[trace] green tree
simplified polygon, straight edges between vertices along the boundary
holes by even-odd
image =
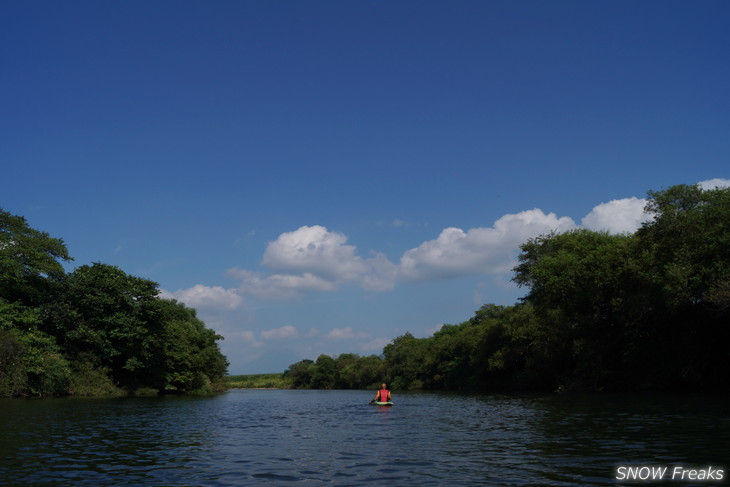
[[[349,353],[343,353],[336,357],[335,356],[336,380],[334,387],[338,389],[349,389],[358,387],[358,379],[355,372],[360,358],[357,354]]]
[[[292,388],[299,389],[311,388],[312,374],[314,366],[314,361],[307,359],[305,359],[290,365],[284,373],[284,378],[292,383]]]
[[[423,359],[423,367],[421,373],[421,381],[426,387],[435,388],[445,388],[463,389],[474,383],[475,375],[471,367],[470,359],[473,354],[482,327],[474,323],[466,322],[459,325],[443,325],[440,330],[434,333],[431,345]]]
[[[337,361],[339,377],[343,387],[354,389],[367,389],[379,385],[383,380],[384,375],[382,359],[375,355],[360,357],[354,354],[355,360],[339,360],[343,357],[341,354]],[[353,354],[344,354],[347,356],[353,356]]]
[[[60,261],[71,261],[63,240],[52,238],[46,233],[31,228],[23,217],[13,215],[0,208],[0,394],[7,396],[24,395],[34,395],[39,396],[66,393],[70,372],[69,365],[54,338],[42,329],[40,306],[51,299],[65,272]]]
[[[660,192],[650,192],[646,210],[654,216],[636,234],[619,236],[581,230],[559,235],[542,236],[524,243],[514,279],[517,283],[531,288],[524,301],[533,305],[539,316],[540,343],[552,334],[570,346],[561,353],[570,360],[551,360],[552,365],[561,365],[562,371],[555,371],[564,386],[582,388],[617,388],[710,387],[714,384],[726,383],[730,353],[723,345],[730,337],[727,324],[728,283],[730,274],[730,189],[703,190],[698,186],[679,185]]]
[[[638,234],[646,248],[651,252],[652,269],[656,284],[661,286],[666,304],[671,306],[692,305],[706,303],[721,294],[730,279],[730,188],[703,190],[698,186],[677,185],[663,191],[650,191],[646,211],[653,215],[653,221],[639,230]]]
[[[315,362],[311,380],[311,387],[315,389],[333,389],[338,380],[336,362],[331,356],[321,354]]]
[[[15,303],[7,303],[0,299],[0,395],[7,396],[32,395],[36,396],[59,395],[65,394],[70,380],[70,370],[68,362],[62,355],[54,338],[41,331],[37,325],[39,320],[37,310]]]
[[[203,391],[215,388],[216,384],[221,383],[227,370],[228,362],[220,352],[217,341],[224,338],[206,327],[204,323],[197,317],[195,310],[173,300],[158,300],[157,305],[163,310],[161,318],[164,324],[164,331],[162,337],[162,356],[161,365],[164,372],[165,388],[181,391]]]
[[[458,325],[445,325],[431,337],[418,339],[407,332],[384,347],[382,361],[378,356],[367,361],[375,373],[363,378],[364,360],[350,353],[334,359],[337,385],[354,387],[380,375],[396,389],[432,388],[483,389],[608,389],[719,388],[730,385],[730,287],[730,188],[705,190],[697,186],[678,185],[663,191],[650,192],[646,209],[654,218],[632,235],[614,235],[582,229],[562,234],[547,234],[529,240],[522,245],[513,281],[530,289],[520,303],[507,307],[484,305],[471,319]],[[329,359],[297,364],[291,370],[301,371],[301,385],[327,384],[333,374]]]
[[[16,334],[13,330],[0,329],[0,397],[11,397],[21,395],[27,390],[27,377],[23,361],[24,348]]]
[[[422,366],[431,355],[430,347],[431,339],[417,339],[409,331],[404,334],[395,338],[391,343],[385,346],[383,351],[384,359],[384,364],[392,389],[406,390],[411,389],[419,389],[424,387],[424,382],[429,376]]]
[[[64,270],[60,262],[72,260],[62,240],[50,237],[47,233],[30,228],[25,218],[13,215],[0,208],[0,297],[9,302],[20,302],[26,305],[35,305],[44,300],[48,288],[51,284],[49,279],[58,279],[64,275]]]
[[[678,185],[663,191],[650,192],[646,209],[654,218],[637,232],[642,245],[644,271],[651,290],[651,321],[645,320],[652,326],[645,326],[645,334],[652,337],[654,354],[647,353],[648,361],[656,365],[652,371],[651,383],[661,385],[702,386],[711,388],[728,383],[730,352],[724,344],[730,339],[728,304],[730,271],[730,188],[704,190],[698,186]]]
[[[562,375],[568,387],[599,389],[618,386],[616,379],[624,380],[629,372],[625,355],[628,345],[629,328],[641,317],[633,314],[642,308],[644,301],[643,284],[634,271],[635,236],[614,235],[586,230],[577,230],[559,235],[553,234],[532,239],[521,246],[522,250],[514,279],[519,285],[531,287],[524,301],[532,303],[540,314],[554,319],[544,319],[541,324],[552,328],[551,332],[568,341],[572,360]]]
[[[67,276],[63,291],[47,312],[48,328],[55,330],[68,354],[76,361],[87,363],[94,371],[107,370],[115,384],[129,390],[145,387],[159,390],[194,391],[206,391],[221,387],[228,363],[216,344],[222,337],[206,327],[194,310],[174,301],[158,298],[158,288],[154,282],[127,274],[115,266],[96,263],[91,266],[82,266]]]
[[[217,341],[223,339],[196,317],[195,311],[179,303],[159,299],[157,283],[127,274],[117,267],[98,263],[82,266],[67,275],[60,262],[71,260],[62,241],[29,227],[25,219],[0,210],[0,395],[10,395],[117,394],[120,387],[130,391],[140,388],[206,392],[222,387],[228,363],[218,348]]]
[[[52,329],[62,341],[62,345],[71,358],[88,353],[98,358],[99,366],[110,369],[113,380],[124,388],[133,389],[143,386],[164,387],[158,360],[161,351],[159,337],[163,332],[163,323],[156,317],[157,283],[127,274],[117,267],[99,263],[89,266],[81,266],[67,276],[63,289],[57,301],[49,306],[47,315],[48,329]]]

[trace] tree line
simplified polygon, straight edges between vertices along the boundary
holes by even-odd
[[[196,315],[196,311],[174,300],[161,299],[155,282],[127,274],[117,267],[101,263],[80,266],[72,272],[65,272],[62,263],[72,260],[63,241],[30,227],[25,218],[0,210],[0,397],[64,395],[113,395],[135,393],[183,392],[207,393],[223,387],[228,364],[216,342],[223,338],[207,327]]]
[[[527,289],[526,296],[513,306],[483,305],[468,321],[455,325],[445,325],[430,337],[417,338],[408,332],[385,346],[381,355],[362,357],[351,354],[300,361],[290,366],[284,374],[298,388],[371,388],[386,380],[393,389],[530,390],[589,390],[593,391],[660,390],[728,390],[730,376],[730,187],[705,190],[697,185],[678,185],[662,191],[649,191],[645,211],[652,217],[635,233],[617,235],[583,229],[537,236],[521,245],[513,281]]]

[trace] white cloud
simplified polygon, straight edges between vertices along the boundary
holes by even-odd
[[[344,327],[346,328],[335,329],[331,330],[326,336],[326,338],[336,340],[341,340],[367,337],[368,335],[362,332],[355,333],[352,327]]]
[[[337,287],[334,283],[309,273],[305,273],[301,275],[287,274],[275,274],[263,277],[257,273],[237,268],[231,268],[226,274],[242,281],[239,291],[244,294],[250,294],[257,297],[268,299],[290,299],[296,297],[302,292],[319,291],[334,291]]]
[[[356,246],[346,245],[347,237],[339,232],[328,231],[324,226],[301,226],[295,231],[283,233],[274,241],[269,243],[264,254],[263,264],[277,272],[268,276],[238,268],[229,269],[228,275],[242,281],[241,292],[268,299],[291,299],[304,292],[335,291],[344,282],[359,282],[364,289],[370,291],[387,291],[394,287],[397,267],[382,254],[374,252],[372,258],[364,259],[356,254]]]
[[[361,287],[367,291],[375,291],[379,292],[392,290],[394,288],[397,276],[398,266],[390,261],[384,254],[379,253],[375,253],[373,257],[365,260],[366,270],[360,281]]]
[[[445,228],[437,239],[425,242],[416,248],[406,251],[400,259],[399,276],[408,280],[425,281],[477,274],[508,272],[512,268],[519,245],[528,239],[551,231],[562,232],[576,227],[575,222],[567,217],[558,218],[554,213],[545,214],[540,208],[509,215],[502,216],[491,228],[474,228],[466,232],[458,228]]]
[[[609,201],[595,206],[591,212],[583,218],[581,222],[584,227],[596,231],[607,231],[611,233],[632,233],[639,229],[643,223],[651,220],[651,215],[643,211],[648,200],[642,198],[632,197]],[[698,185],[705,190],[730,187],[730,179],[715,178],[699,182]]]
[[[188,306],[196,308],[211,308],[229,310],[233,310],[239,308],[244,302],[243,297],[237,293],[236,289],[226,289],[220,286],[207,286],[198,284],[193,287],[172,292],[161,290],[160,295],[162,298],[175,299],[186,304]]]
[[[607,231],[610,233],[632,233],[639,229],[643,223],[650,220],[651,216],[643,211],[647,200],[634,197],[628,198],[614,200],[595,206],[591,212],[583,218],[581,222],[583,226],[591,230],[598,231]]]
[[[536,236],[552,232],[562,233],[578,227],[570,217],[560,217],[536,208],[514,214],[507,214],[496,220],[492,227],[482,227],[465,230],[454,227],[445,228],[435,239],[426,241],[402,254],[398,262],[393,262],[382,253],[374,252],[366,259],[358,255],[356,246],[347,244],[347,237],[340,232],[332,231],[321,225],[302,226],[293,231],[280,234],[277,239],[268,243],[263,256],[262,264],[270,269],[270,273],[260,273],[238,268],[229,269],[228,275],[240,281],[240,287],[233,289],[199,284],[191,288],[172,292],[162,291],[161,296],[175,298],[193,307],[233,310],[243,305],[245,295],[268,299],[293,299],[307,292],[333,292],[346,283],[358,283],[365,291],[382,292],[392,290],[398,281],[428,281],[472,275],[505,275],[513,268],[521,244]],[[592,230],[619,233],[634,232],[651,217],[644,212],[645,199],[633,197],[614,200],[597,205],[581,221],[582,226]],[[715,178],[698,183],[702,188],[730,187],[730,179]],[[391,225],[401,226],[406,224],[397,218]],[[475,289],[475,299],[481,298],[481,289]]]
[[[730,187],[730,180],[721,178],[715,178],[708,180],[702,181],[698,183],[700,187],[704,190],[711,190],[717,188],[723,188]]]
[[[259,334],[263,340],[295,338],[300,336],[296,328],[290,325],[286,325],[279,328],[268,330],[263,331]]]
[[[365,267],[362,259],[356,255],[356,246],[346,245],[347,237],[341,233],[329,231],[324,226],[314,226],[303,226],[292,232],[283,233],[274,241],[269,243],[264,255],[263,264],[271,269],[287,274],[298,274],[307,273],[336,281],[356,279],[364,271]]]

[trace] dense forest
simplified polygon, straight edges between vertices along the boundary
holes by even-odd
[[[208,393],[224,386],[224,377],[228,364],[217,344],[221,337],[205,326],[193,310],[176,301],[159,298],[157,283],[127,274],[117,267],[98,263],[80,266],[70,273],[66,273],[61,263],[72,260],[62,240],[30,227],[23,217],[13,215],[0,209],[0,397],[31,396],[147,394],[165,392]]]
[[[501,390],[588,390],[592,391],[673,390],[727,391],[730,380],[730,188],[705,190],[698,186],[678,185],[662,191],[649,191],[645,210],[652,216],[636,233],[617,235],[580,229],[565,233],[538,236],[522,244],[513,280],[527,289],[526,296],[513,306],[484,305],[467,321],[457,325],[445,325],[431,337],[417,338],[408,333],[398,337],[385,347],[381,356],[345,354],[335,357],[321,355],[315,361],[305,360],[290,365],[283,375],[297,388],[370,388],[386,380],[394,390],[420,389]]]

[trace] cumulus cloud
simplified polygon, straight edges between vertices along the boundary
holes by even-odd
[[[302,226],[292,231],[283,233],[268,243],[261,264],[268,269],[258,272],[237,268],[229,269],[228,275],[239,281],[238,287],[231,289],[200,284],[173,292],[161,290],[161,297],[177,299],[192,307],[230,311],[244,306],[244,296],[268,299],[291,299],[308,292],[333,292],[348,284],[359,284],[365,291],[382,292],[392,290],[398,282],[419,282],[473,275],[492,275],[493,279],[502,279],[513,267],[521,244],[531,238],[551,232],[561,233],[578,227],[573,220],[536,208],[500,217],[491,227],[480,227],[467,230],[454,227],[444,228],[435,239],[425,241],[392,260],[384,254],[373,251],[366,257],[358,255],[357,247],[348,243],[348,236],[320,225]],[[632,197],[613,200],[599,204],[580,220],[583,228],[614,233],[632,233],[651,217],[644,212],[645,199]],[[290,326],[261,332],[260,338],[264,340],[305,336]],[[730,179],[716,178],[698,182],[705,190],[730,187]],[[325,338],[342,339],[358,337],[351,327],[331,330]],[[474,301],[483,301],[479,284],[474,291]],[[403,220],[395,219],[390,225],[397,227],[407,225]],[[255,344],[255,336],[249,339]]]
[[[702,181],[698,183],[700,187],[704,190],[710,190],[718,188],[723,188],[730,187],[730,180],[721,178],[715,178],[708,180]]]
[[[280,339],[295,338],[299,336],[299,334],[296,328],[290,325],[286,325],[279,328],[268,330],[263,331],[259,334],[263,340]]]
[[[226,289],[220,286],[207,286],[198,284],[193,287],[172,292],[161,290],[160,296],[169,299],[175,299],[186,304],[188,306],[198,308],[212,308],[230,310],[238,309],[244,302],[243,297],[234,289]]]
[[[300,274],[307,273],[336,281],[356,279],[366,269],[362,259],[356,255],[356,246],[346,245],[347,237],[339,232],[333,232],[322,226],[314,226],[303,226],[292,232],[283,233],[274,241],[269,243],[264,254],[263,264],[271,269],[288,274]]]
[[[643,223],[651,219],[650,214],[643,212],[647,201],[636,197],[617,199],[595,206],[590,213],[583,218],[581,222],[583,226],[591,230],[598,231],[607,231],[610,233],[632,233],[639,229]]]
[[[361,287],[367,291],[371,291],[380,292],[392,290],[394,288],[398,271],[398,266],[390,261],[384,254],[374,252],[373,257],[365,260],[366,269],[360,280]]]
[[[276,272],[266,275],[237,268],[229,269],[228,275],[242,282],[240,289],[242,293],[268,299],[290,299],[304,292],[336,291],[342,283],[357,282],[367,291],[384,291],[392,289],[395,283],[397,267],[382,254],[374,253],[367,259],[358,256],[356,246],[346,244],[348,238],[342,233],[331,231],[320,225],[301,227],[294,231],[281,234],[276,240],[267,244],[262,264]]]
[[[575,222],[569,217],[558,218],[554,213],[545,214],[540,208],[509,215],[502,216],[491,228],[475,228],[467,231],[457,228],[445,228],[437,239],[425,242],[413,249],[406,251],[401,258],[399,268],[399,277],[409,280],[420,281],[449,278],[466,275],[507,272],[513,265],[515,256],[520,244],[530,238],[553,231],[563,232],[576,227]]]
[[[337,288],[335,283],[310,273],[305,273],[300,275],[290,274],[275,274],[267,276],[262,276],[258,273],[236,268],[228,269],[227,275],[242,281],[239,291],[244,294],[248,294],[265,299],[290,299],[298,296],[301,292],[320,291],[333,291]]]

